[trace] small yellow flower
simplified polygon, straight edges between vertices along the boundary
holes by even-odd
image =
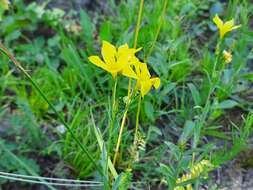
[[[203,160],[198,163],[194,165],[190,169],[189,173],[185,174],[180,178],[178,178],[176,182],[177,184],[181,183],[198,178],[201,175],[205,172],[210,171],[214,167],[209,160]],[[191,184],[188,184],[185,188],[181,186],[177,186],[174,190],[191,190],[193,189]]]
[[[8,10],[9,8],[9,4],[10,4],[9,0],[0,0],[0,5],[3,9],[4,10]]]
[[[150,90],[153,85],[157,90],[159,88],[160,84],[160,78],[156,77],[155,78],[151,78],[151,76],[147,67],[147,64],[145,63],[137,62],[136,64],[135,62],[135,67],[137,78],[137,85],[140,90],[142,98],[143,97],[150,91]]]
[[[232,60],[232,54],[229,52],[225,50],[223,52],[223,56],[226,64],[227,62],[227,64],[230,63]]]
[[[213,19],[214,24],[215,23],[219,30],[221,40],[227,32],[234,30],[242,26],[240,25],[234,25],[234,19],[231,19],[231,20],[224,23],[219,17],[217,14]]]
[[[136,62],[137,59],[134,54],[141,49],[137,49],[129,48],[127,44],[121,45],[118,49],[107,41],[103,41],[102,45],[102,49],[101,54],[102,52],[103,61],[97,56],[91,56],[87,59],[95,65],[103,69],[112,74],[113,78],[115,78],[116,77],[118,73],[122,73],[125,76],[132,78],[136,78],[136,75],[131,66],[132,62]]]

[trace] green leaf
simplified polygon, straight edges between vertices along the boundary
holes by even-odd
[[[149,119],[152,121],[156,120],[155,119],[154,114],[154,108],[150,101],[144,101],[144,111],[146,115],[148,118]]]
[[[177,159],[175,160],[180,160],[180,157],[181,153],[180,148],[176,145],[170,142],[166,141],[165,143],[168,147],[170,150],[171,155],[175,157]]]
[[[88,49],[88,50],[92,51],[93,49],[93,29],[94,27],[90,19],[90,18],[87,13],[83,10],[81,10],[80,15],[82,30],[83,30],[84,40],[86,42]]]
[[[100,32],[99,34],[101,41],[104,40],[111,42],[112,40],[111,26],[111,22],[109,21],[104,21],[101,26],[100,28]]]
[[[201,99],[199,91],[197,89],[194,84],[190,83],[188,84],[187,84],[191,92],[195,105],[200,105],[201,103]]]
[[[192,136],[193,132],[194,132],[195,124],[193,121],[187,120],[184,126],[183,132],[182,133],[179,139],[178,143],[183,145],[184,144],[186,143],[188,139]]]
[[[225,132],[214,130],[205,130],[203,135],[206,135],[215,137],[226,140],[231,140],[231,138],[224,133]]]
[[[112,190],[123,190],[128,189],[131,181],[132,175],[130,172],[126,172],[122,173],[118,176],[117,177],[114,182],[113,185]]]
[[[213,107],[216,109],[230,109],[238,105],[238,102],[237,102],[233,100],[225,100],[223,101],[217,105]]]
[[[102,152],[103,150],[103,146],[105,143],[104,141],[101,133],[94,122],[94,121],[92,118],[93,127],[94,131],[98,144],[99,147]],[[108,161],[108,166],[114,178],[117,178],[118,176],[117,172],[114,167],[112,163],[110,157]],[[93,118],[93,114],[92,117]]]

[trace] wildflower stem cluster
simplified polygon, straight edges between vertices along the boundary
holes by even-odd
[[[201,130],[207,117],[210,110],[211,100],[211,95],[214,93],[217,86],[217,82],[219,82],[219,78],[220,78],[222,73],[224,70],[224,62],[227,63],[232,61],[232,55],[225,50],[223,50],[223,53],[224,59],[220,58],[222,50],[221,49],[222,45],[224,41],[224,38],[227,33],[240,27],[242,25],[234,25],[234,21],[233,19],[224,23],[219,17],[217,14],[213,19],[213,21],[216,25],[219,31],[219,35],[220,37],[218,40],[215,50],[214,55],[215,56],[213,65],[211,73],[208,73],[208,77],[210,85],[209,88],[205,104],[203,108],[203,111],[198,122],[196,126],[196,133],[193,144],[193,148],[197,148],[197,147],[199,143]],[[194,161],[196,156],[195,152],[193,152],[192,157],[192,165],[194,165]]]

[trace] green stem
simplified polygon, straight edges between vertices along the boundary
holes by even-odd
[[[195,138],[193,144],[193,148],[197,148],[199,142],[201,130],[207,117],[208,113],[210,110],[210,101],[212,93],[215,91],[216,82],[216,76],[215,76],[217,64],[219,60],[220,52],[220,46],[222,42],[222,41],[220,38],[216,46],[215,53],[215,59],[214,64],[212,70],[211,77],[210,86],[206,100],[204,108],[199,121],[197,124],[196,129],[196,133]],[[195,156],[195,152],[193,152],[192,159],[192,165],[194,165],[196,154]],[[215,80],[213,80],[214,78]]]
[[[137,46],[139,32],[142,16],[144,4],[144,0],[140,0],[140,4],[138,14],[137,22],[135,30],[134,43],[134,48],[138,47]]]
[[[138,47],[137,46],[139,33],[141,22],[143,11],[144,4],[144,0],[140,0],[140,3],[139,8],[137,21],[135,29],[134,42],[134,48]],[[128,99],[130,96],[132,84],[131,85],[132,81],[132,80],[133,79],[129,78],[128,89]]]
[[[103,174],[102,170],[98,167],[96,163],[90,154],[87,148],[83,146],[79,139],[75,135],[71,129],[71,128],[66,122],[60,113],[58,113],[58,112],[54,106],[48,99],[44,93],[42,91],[39,86],[25,70],[21,65],[10,52],[1,42],[0,44],[0,49],[5,55],[9,57],[9,58],[14,64],[27,78],[32,84],[40,95],[47,103],[59,119],[61,122],[66,128],[78,145],[87,156],[88,158],[100,174],[103,175]]]
[[[138,103],[136,116],[135,127],[134,139],[133,143],[133,147],[131,151],[131,156],[130,161],[128,165],[128,169],[130,170],[132,169],[132,165],[134,160],[134,157],[136,153],[138,144],[137,143],[138,139],[139,123],[139,119],[141,106],[142,98],[140,94],[139,97]]]
[[[142,99],[141,95],[139,95],[138,105],[137,109],[136,118],[135,128],[134,141],[134,146],[136,144],[138,136],[139,122],[139,118],[141,105]]]
[[[113,160],[113,166],[115,166],[119,152],[119,150],[121,142],[122,136],[124,129],[125,124],[127,115],[129,109],[130,103],[131,105],[132,98],[136,93],[137,92],[137,88],[136,87],[130,95],[129,99],[128,99],[126,104],[125,109],[122,120],[120,128],[119,135],[118,137],[116,146]]]
[[[159,24],[157,30],[155,34],[154,40],[152,42],[151,47],[148,52],[146,56],[145,57],[144,62],[146,62],[148,57],[150,56],[154,48],[156,42],[159,36],[161,28],[164,22],[166,11],[167,6],[168,2],[168,0],[164,0],[164,2],[161,15],[159,19]]]
[[[115,166],[117,158],[120,145],[121,141],[122,134],[124,129],[126,119],[129,107],[129,105],[131,101],[131,94],[132,82],[131,78],[129,78],[128,87],[128,98],[126,106],[121,123],[120,128],[119,135],[117,140],[117,144],[116,147],[113,161],[113,165]],[[144,0],[140,0],[140,3],[138,12],[138,16],[135,30],[134,43],[134,48],[138,47],[137,46],[138,38],[141,22],[143,11],[144,4]]]
[[[116,116],[116,110],[117,112],[116,105],[116,98],[117,84],[117,80],[118,82],[117,76],[114,82],[114,86],[112,90],[112,106],[111,110],[112,108],[111,115],[111,120],[109,128],[108,146],[107,149],[107,164],[108,166],[109,159],[111,155],[111,151],[112,137],[113,130]]]
[[[222,42],[222,40],[220,39],[217,44],[215,50],[215,59],[212,71],[212,73],[211,77],[213,78],[215,75],[215,73],[218,61],[219,61],[220,50],[220,46]]]
[[[123,116],[120,128],[119,135],[117,141],[116,147],[113,160],[113,166],[115,166],[117,159],[118,155],[121,142],[121,140],[124,128],[127,115],[129,107],[131,101],[129,100],[128,99],[126,106]],[[131,94],[130,97],[131,99]]]

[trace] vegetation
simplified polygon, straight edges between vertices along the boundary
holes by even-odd
[[[85,185],[89,189],[157,189],[182,190],[201,189],[205,184],[210,189],[219,189],[214,179],[214,172],[235,158],[243,151],[250,151],[248,143],[252,135],[253,118],[252,89],[253,74],[252,69],[253,47],[252,19],[253,6],[250,0],[230,0],[225,2],[216,0],[182,0],[178,1],[160,0],[131,0],[92,2],[98,6],[88,6],[80,10],[73,9],[65,10],[55,7],[48,0],[42,3],[28,2],[21,0],[0,0],[0,82],[0,189],[13,189],[17,187],[27,189],[37,189],[41,184],[49,189],[61,189],[73,187],[80,189]]]

